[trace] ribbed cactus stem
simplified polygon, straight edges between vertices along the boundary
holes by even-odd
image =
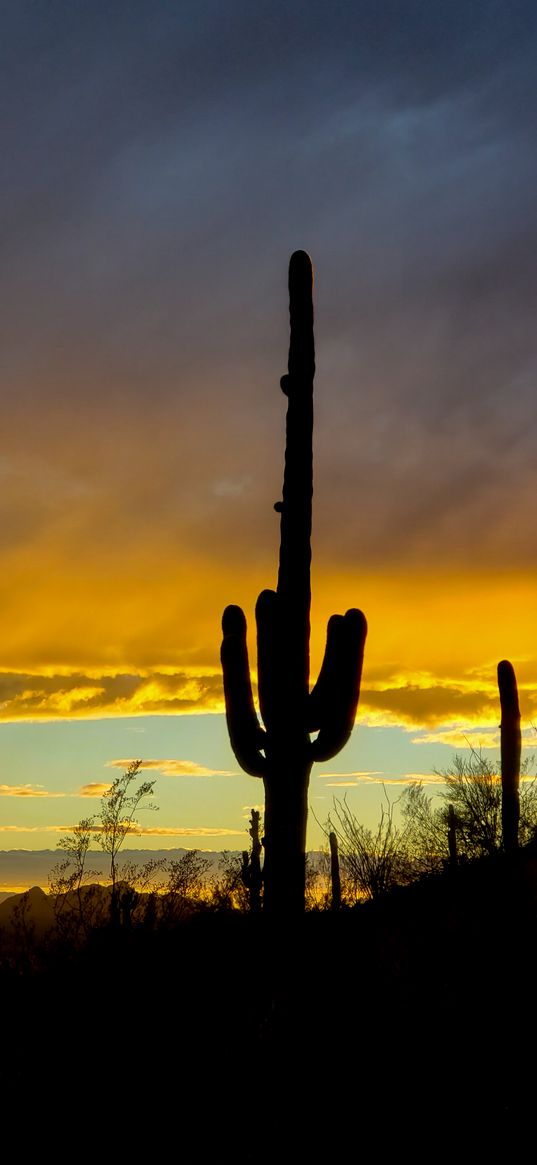
[[[290,324],[290,345],[288,361],[288,375],[281,378],[281,387],[288,398],[285,461],[280,524],[280,548],[277,592],[281,610],[281,617],[292,637],[287,646],[287,685],[290,689],[296,685],[296,696],[304,702],[308,694],[311,587],[310,582],[313,474],[313,381],[315,370],[313,326],[313,276],[311,262],[306,252],[298,251],[291,258],[289,270]]]
[[[502,828],[503,846],[506,853],[514,853],[518,847],[518,833],[520,813],[519,788],[520,778],[521,742],[520,714],[517,684],[514,668],[509,661],[503,660],[498,665],[498,681],[501,709],[501,771],[502,793]]]
[[[222,655],[227,721],[232,748],[245,771],[263,778],[265,790],[264,845],[264,907],[273,914],[295,914],[304,908],[307,799],[312,762],[331,758],[342,748],[352,731],[358,700],[366,627],[364,615],[356,609],[330,619],[324,660],[314,692],[309,694],[311,567],[313,386],[315,368],[313,326],[313,275],[310,257],[303,251],[294,252],[289,265],[290,339],[288,374],[281,379],[281,387],[287,397],[286,444],[282,500],[274,506],[280,514],[280,548],[277,590],[263,590],[256,604],[259,703],[265,729],[259,724],[253,701],[246,643],[246,623],[240,607],[228,607],[224,613]]]
[[[259,834],[260,812],[255,809],[251,809],[249,834],[251,838],[251,851],[248,856],[248,885],[250,904],[250,909],[255,912],[260,909],[262,880],[261,860],[262,844]]]
[[[311,587],[310,580],[313,471],[312,466],[314,351],[313,330],[312,267],[306,252],[294,252],[289,265],[290,339],[288,374],[279,382],[287,398],[286,441],[282,500],[277,507],[280,517],[280,547],[277,592],[263,592],[257,604],[259,681],[262,712],[268,732],[266,753],[268,774],[265,784],[265,902],[268,910],[282,914],[302,909],[304,895],[307,797],[312,760],[307,722],[307,703],[309,691],[309,658]]]
[[[339,910],[341,906],[341,886],[338,843],[337,835],[334,831],[330,831],[329,836],[331,879],[331,909],[335,911]]]

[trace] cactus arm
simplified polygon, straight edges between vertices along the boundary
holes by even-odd
[[[333,680],[337,673],[342,643],[342,631],[343,615],[332,615],[328,621],[325,651],[322,664],[317,681],[309,696],[308,703],[308,732],[319,732],[323,722],[323,712],[331,698]]]
[[[260,751],[264,746],[265,734],[258,721],[253,699],[246,639],[246,620],[240,606],[227,606],[222,619],[223,638],[221,651],[227,724],[231,745],[239,764],[251,776],[264,777],[266,769],[266,760]]]
[[[514,852],[518,846],[518,832],[520,813],[519,792],[521,745],[520,713],[517,684],[513,666],[508,660],[502,660],[498,665],[497,673],[501,708],[501,771],[502,793],[502,833],[505,852]]]
[[[280,604],[277,592],[267,589],[260,593],[256,605],[258,676],[259,705],[264,724],[269,731],[277,724],[282,702],[282,689],[280,678],[284,668],[282,657]]]
[[[318,681],[309,697],[310,731],[319,730],[316,740],[312,742],[311,749],[313,761],[329,760],[338,753],[350,737],[355,719],[359,696],[367,624],[363,613],[356,609],[350,609],[345,616],[332,616],[328,625],[326,650]]]
[[[313,732],[320,730],[329,715],[337,698],[336,690],[341,668],[346,669],[353,660],[353,653],[356,653],[356,664],[359,653],[363,653],[364,643],[367,630],[365,618],[362,613],[356,609],[350,609],[345,616],[334,615],[329,619],[324,657],[317,681],[309,696],[308,705],[308,731]]]

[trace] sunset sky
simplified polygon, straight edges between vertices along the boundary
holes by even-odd
[[[0,540],[0,848],[54,848],[63,830],[98,807],[97,795],[130,759],[141,758],[155,782],[159,813],[144,817],[143,845],[242,849],[248,807],[262,803],[262,783],[239,772],[227,740],[219,662],[221,613],[230,601],[245,607],[254,664],[253,607],[259,590],[275,584],[280,529],[272,506],[281,494],[285,407],[278,380],[286,369],[288,341],[287,265],[292,250],[306,248],[315,264],[316,345],[312,672],[318,669],[329,614],[361,606],[369,625],[358,726],[342,755],[313,771],[310,804],[320,821],[343,793],[364,820],[375,820],[383,789],[446,766],[467,742],[499,751],[496,663],[511,658],[519,681],[525,745],[537,751],[537,331],[537,6],[515,0],[344,0],[169,0],[22,0],[1,4],[2,170]],[[322,836],[312,817],[309,845]]]

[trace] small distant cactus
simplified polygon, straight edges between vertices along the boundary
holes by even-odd
[[[223,616],[222,660],[227,721],[231,744],[239,763],[248,774],[263,778],[265,790],[264,841],[264,908],[276,915],[295,914],[304,909],[307,794],[312,762],[331,759],[343,747],[352,732],[358,700],[367,623],[361,611],[353,609],[330,618],[324,659],[316,685],[309,693],[311,522],[313,478],[312,461],[314,349],[311,260],[304,251],[294,252],[289,265],[290,327],[289,371],[280,384],[288,399],[283,497],[274,507],[280,515],[280,553],[277,590],[263,590],[256,605],[259,701],[264,727],[259,722],[254,705],[247,652],[245,616],[239,606],[227,606]]]
[[[259,910],[261,905],[261,893],[263,877],[261,866],[261,859],[262,843],[259,835],[260,813],[257,809],[251,809],[249,834],[252,840],[251,845],[251,851],[244,850],[242,855],[241,878],[248,891],[250,909],[255,912]]]
[[[338,911],[341,906],[341,884],[339,858],[338,842],[337,835],[334,831],[330,831],[329,835],[330,857],[331,881],[331,910]]]
[[[502,793],[502,829],[503,847],[506,853],[514,853],[518,847],[518,834],[520,814],[519,788],[520,780],[521,741],[520,714],[517,684],[514,668],[509,661],[504,660],[498,664],[498,681],[501,709],[501,771]]]

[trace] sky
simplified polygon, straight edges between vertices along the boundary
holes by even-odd
[[[344,752],[312,775],[309,844],[316,844],[334,796],[345,796],[366,821],[377,817],[384,791],[419,777],[429,780],[468,744],[498,752],[497,662],[509,657],[518,673],[525,744],[531,753],[537,722],[537,537],[534,519],[537,472],[536,332],[537,12],[534,3],[500,0],[320,2],[316,0],[105,1],[22,0],[0,3],[1,183],[0,706],[0,849],[53,847],[67,828],[96,808],[103,789],[130,759],[144,760],[160,809],[143,823],[143,844],[242,849],[249,807],[263,803],[260,782],[240,772],[227,741],[219,660],[221,612],[228,602],[241,603],[248,617],[254,665],[253,610],[258,591],[275,584],[279,534],[273,503],[281,494],[285,407],[278,380],[286,369],[288,341],[287,264],[295,248],[309,251],[315,268],[315,464],[312,590],[312,673],[319,668],[328,616],[356,605],[365,611],[369,627],[357,727]]]

